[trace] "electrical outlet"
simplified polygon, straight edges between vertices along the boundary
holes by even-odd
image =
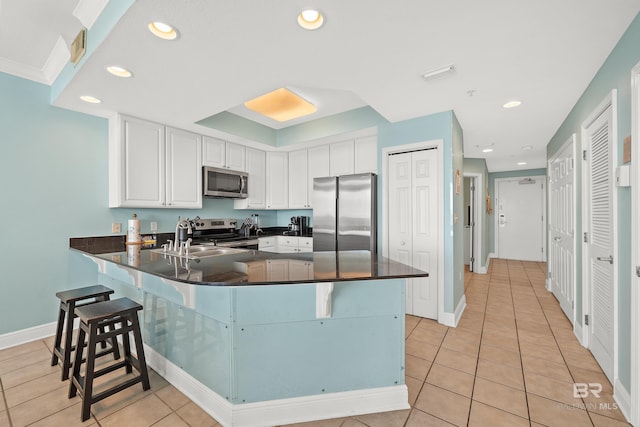
[[[120,233],[121,231],[121,223],[112,223],[112,233]]]
[[[150,231],[153,232],[157,232],[157,223],[156,221],[152,221],[150,224]]]

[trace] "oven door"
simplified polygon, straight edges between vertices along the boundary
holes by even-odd
[[[222,198],[248,198],[247,188],[248,182],[248,174],[244,172],[235,171],[205,166],[203,168],[203,196]]]

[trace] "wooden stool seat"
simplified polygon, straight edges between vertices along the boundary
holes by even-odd
[[[87,335],[87,349],[85,375],[80,374],[81,366],[83,362],[82,351],[76,351],[73,366],[73,370],[69,392],[69,398],[74,397],[79,392],[82,402],[81,420],[85,421],[89,418],[91,405],[101,400],[138,383],[142,383],[143,390],[149,390],[150,386],[137,311],[144,309],[141,305],[128,298],[121,298],[113,300],[100,302],[76,308],[75,313],[80,320],[80,327],[76,347],[82,350]],[[95,371],[96,347],[100,342],[110,339],[115,339],[118,335],[122,336],[124,356],[122,361],[117,362]],[[132,373],[134,368],[138,371],[138,375],[93,396],[93,379],[114,371],[122,367],[126,369],[127,374]],[[133,333],[133,337],[136,348],[136,358],[131,353],[129,333]],[[109,332],[105,331],[108,326]]]
[[[62,380],[68,379],[71,366],[71,353],[75,348],[72,344],[73,323],[75,316],[75,309],[85,305],[103,301],[108,301],[110,299],[109,295],[115,291],[102,285],[94,285],[86,287],[57,292],[56,296],[60,301],[59,313],[52,358],[51,361],[51,366],[57,365],[60,358],[62,361]],[[102,354],[113,353],[115,359],[120,359],[119,350],[116,341],[114,340],[110,349]],[[64,347],[62,347],[63,329],[65,329],[64,334]],[[104,341],[101,347],[106,348]]]

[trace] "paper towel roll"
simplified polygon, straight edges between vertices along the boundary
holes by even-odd
[[[133,213],[133,219],[128,220],[127,237],[127,243],[141,243],[140,224],[140,220],[137,219],[137,215]]]

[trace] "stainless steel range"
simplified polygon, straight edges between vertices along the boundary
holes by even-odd
[[[193,227],[192,244],[203,244],[214,245],[222,247],[228,247],[258,250],[258,238],[255,236],[247,236],[239,234],[237,228],[237,220],[233,219],[198,219],[193,220]]]

